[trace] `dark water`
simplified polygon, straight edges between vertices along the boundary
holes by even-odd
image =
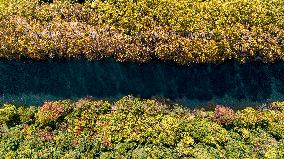
[[[96,98],[111,99],[116,99],[126,95],[132,95],[143,98],[164,97],[174,101],[181,102],[188,105],[197,105],[203,103],[213,102],[234,105],[251,104],[279,100],[284,100],[284,63],[265,64],[261,63],[245,64],[240,64],[232,61],[221,64],[196,64],[188,66],[183,66],[168,62],[154,61],[145,64],[133,63],[118,63],[111,59],[89,62],[84,60],[78,61],[74,60],[62,61],[47,61],[43,62],[37,61],[0,61],[0,102],[12,102],[26,104],[38,104],[46,100],[64,99],[68,98],[75,99],[87,96],[92,96]]]

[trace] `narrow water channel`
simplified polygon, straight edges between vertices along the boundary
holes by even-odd
[[[217,103],[231,105],[244,105],[267,102],[267,101],[284,100],[284,63],[265,64],[261,63],[253,63],[241,64],[231,61],[221,64],[195,64],[188,66],[183,66],[169,62],[154,61],[143,64],[127,62],[121,63],[115,61],[111,59],[89,62],[85,60],[51,61],[0,61],[0,103],[11,102],[31,105],[37,105],[46,100],[67,99],[75,99],[87,96],[102,99],[117,99],[123,96],[128,95],[144,98],[166,98],[187,105],[197,105],[207,103]]]

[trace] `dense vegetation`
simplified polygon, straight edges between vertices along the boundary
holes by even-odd
[[[221,62],[228,59],[234,59],[241,62],[254,61],[270,62],[283,59],[284,51],[284,0],[207,0],[203,1],[195,0],[140,0],[136,1],[122,0],[101,0],[87,1],[81,4],[74,0],[56,1],[49,3],[38,0],[0,0],[0,58],[17,59],[21,58],[44,59],[77,58],[99,59],[105,57],[113,57],[120,61],[129,60],[143,62],[155,58],[174,61],[181,64]]]
[[[112,57],[119,61],[145,62],[154,59],[173,61],[180,64],[201,63],[217,63],[232,59],[242,63],[253,61],[271,62],[284,60],[284,0],[279,0],[0,0],[0,60],[25,59],[40,60],[84,58],[91,60]],[[284,158],[284,102],[277,102],[269,103],[258,108],[249,107],[239,110],[234,110],[228,107],[220,105],[212,105],[209,110],[201,109],[191,109],[161,100],[144,100],[128,96],[114,102],[86,98],[75,101],[67,100],[48,102],[39,107],[22,107],[9,104],[4,104],[0,109],[0,158],[145,158]],[[3,76],[8,76],[7,83],[11,82],[15,85],[10,87],[2,81],[0,95],[4,97],[4,91],[21,93],[20,87],[28,92],[25,86],[26,82],[21,81],[23,87],[16,86],[14,80],[22,80],[13,74],[3,72]],[[228,78],[218,70],[220,75],[212,82],[226,80],[233,85],[232,78]],[[264,78],[256,78],[267,82],[259,88],[267,90],[268,86],[277,84],[268,81]],[[184,96],[185,90],[190,87],[184,82],[184,89],[178,92],[180,96]],[[31,80],[37,85],[35,79],[47,76],[36,76],[32,73]],[[250,78],[251,72],[262,73],[249,68],[247,77]],[[281,70],[273,78],[282,79]],[[207,84],[199,84],[205,88],[213,81],[208,80]],[[71,72],[75,77],[82,81],[78,74]],[[248,82],[237,74],[239,80]],[[195,75],[197,79],[189,82],[199,81],[199,76]],[[255,89],[251,92],[256,92],[260,96],[259,90]],[[24,71],[23,67],[15,71]],[[101,78],[97,73],[95,78]],[[61,84],[56,80],[55,85]],[[259,86],[255,82],[252,86]],[[182,82],[187,80],[183,77]],[[94,87],[85,87],[90,89]]]
[[[1,135],[0,146],[0,158],[102,158],[275,158],[284,158],[284,106],[283,102],[277,102],[269,104],[261,109],[255,109],[250,107],[240,110],[234,110],[228,107],[217,105],[214,110],[192,109],[185,108],[175,104],[168,104],[162,101],[148,100],[142,100],[128,96],[114,103],[105,101],[97,101],[87,98],[74,102],[65,100],[65,101],[46,102],[40,107],[17,107],[6,103],[0,110]]]

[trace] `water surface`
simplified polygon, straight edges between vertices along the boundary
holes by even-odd
[[[102,99],[117,99],[126,95],[132,95],[144,98],[151,98],[158,97],[167,98],[173,101],[180,102],[186,105],[196,105],[210,103],[217,103],[231,105],[243,105],[267,102],[267,101],[284,100],[284,63],[279,62],[273,64],[253,63],[241,64],[231,61],[221,64],[195,64],[188,66],[184,66],[169,62],[153,61],[146,63],[134,63],[130,62],[120,63],[111,59],[90,62],[85,60],[49,61],[8,61],[4,60],[0,61],[0,102],[10,102],[35,105],[41,103],[45,100],[66,99],[76,99],[87,96],[91,96]]]

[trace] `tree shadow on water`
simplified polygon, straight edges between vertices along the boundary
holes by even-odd
[[[89,62],[85,60],[49,61],[0,61],[0,93],[3,102],[6,95],[10,95],[17,96],[25,94],[30,94],[34,95],[39,94],[48,95],[59,99],[70,98],[80,98],[86,96],[92,96],[96,98],[116,98],[127,95],[132,95],[144,98],[149,98],[157,96],[168,98],[174,101],[179,99],[196,100],[203,102],[208,102],[217,99],[228,98],[239,100],[248,100],[254,102],[261,102],[269,100],[281,100],[284,93],[284,63],[279,62],[274,64],[252,63],[242,64],[232,61],[220,64],[193,64],[189,66],[182,66],[171,62],[153,61],[146,63],[134,63],[130,62],[120,63],[110,59]]]

